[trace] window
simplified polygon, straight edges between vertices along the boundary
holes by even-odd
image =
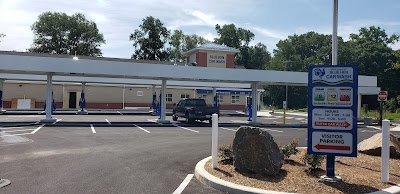
[[[232,95],[232,99],[231,103],[234,104],[239,104],[239,102],[240,96],[236,95],[234,95],[233,97]]]
[[[188,94],[181,94],[181,99],[186,99],[190,98],[190,95]]]
[[[172,102],[173,100],[172,101],[173,95],[168,93],[166,95],[166,102]]]
[[[143,96],[143,91],[137,91],[137,96]]]
[[[199,96],[200,99],[204,99],[207,100],[207,95],[205,94]]]
[[[223,102],[223,96],[219,95],[217,95],[218,100],[218,104],[224,103]]]

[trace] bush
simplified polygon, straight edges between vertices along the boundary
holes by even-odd
[[[234,156],[232,148],[232,146],[227,144],[223,144],[223,145],[219,147],[218,154],[218,156],[222,159],[220,160],[224,163],[232,163],[233,161]]]
[[[399,102],[396,98],[392,98],[386,102],[384,106],[384,109],[391,112],[392,113],[396,112],[396,111],[399,107]]]
[[[298,141],[294,139],[293,140],[288,143],[288,144],[281,146],[281,148],[280,148],[283,154],[285,159],[289,159],[291,155],[294,155],[298,153],[298,148],[297,150],[298,142]]]
[[[308,152],[305,152],[302,159],[305,165],[309,166],[309,167],[311,171],[316,169],[320,167],[322,162],[323,161],[325,157],[321,155],[311,155],[306,153]]]

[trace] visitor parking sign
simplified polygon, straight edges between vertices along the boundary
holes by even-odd
[[[342,65],[338,66],[318,66],[314,65],[309,67],[308,88],[308,151],[309,154],[357,157],[357,109],[358,71],[357,66],[346,66]]]

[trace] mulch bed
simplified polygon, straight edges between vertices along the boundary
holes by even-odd
[[[301,161],[301,157],[306,150],[301,150],[298,154],[291,156],[290,160],[286,160],[280,172],[277,177],[267,177],[262,175],[236,171],[232,164],[224,164],[219,161],[218,169],[213,170],[209,160],[206,164],[205,169],[211,174],[224,180],[238,184],[268,190],[313,194],[322,194],[327,193],[331,194],[338,193],[351,193],[351,194],[372,192],[387,188],[400,183],[400,160],[394,159],[390,159],[390,179],[391,183],[386,184],[381,182],[381,158],[376,156],[371,156],[359,153],[357,158],[343,157],[338,157],[340,161],[336,162],[335,169],[336,175],[341,177],[343,181],[339,182],[332,182],[322,181],[318,178],[325,173],[325,160],[322,164],[321,168],[313,172],[308,172],[308,167]]]

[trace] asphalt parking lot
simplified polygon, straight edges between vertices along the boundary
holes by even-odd
[[[210,155],[211,149],[211,126],[194,125],[189,127],[177,123],[167,126],[149,126],[132,123],[130,127],[113,127],[112,123],[119,121],[116,119],[135,119],[134,116],[115,115],[115,119],[109,115],[85,115],[80,118],[93,117],[94,122],[108,119],[111,125],[104,127],[89,124],[85,126],[75,127],[61,127],[41,125],[14,127],[1,127],[0,146],[0,178],[5,178],[11,180],[13,184],[0,189],[0,193],[10,194],[21,193],[173,193],[188,176],[190,181],[182,192],[187,194],[200,193],[220,193],[220,192],[203,185],[194,178],[190,178],[198,161]],[[273,136],[278,145],[288,142],[293,139],[299,140],[301,146],[306,146],[307,128],[264,128]],[[219,127],[219,145],[232,143],[237,127]],[[377,129],[360,128],[358,142],[381,131]],[[68,115],[57,115],[59,119],[68,120]]]

